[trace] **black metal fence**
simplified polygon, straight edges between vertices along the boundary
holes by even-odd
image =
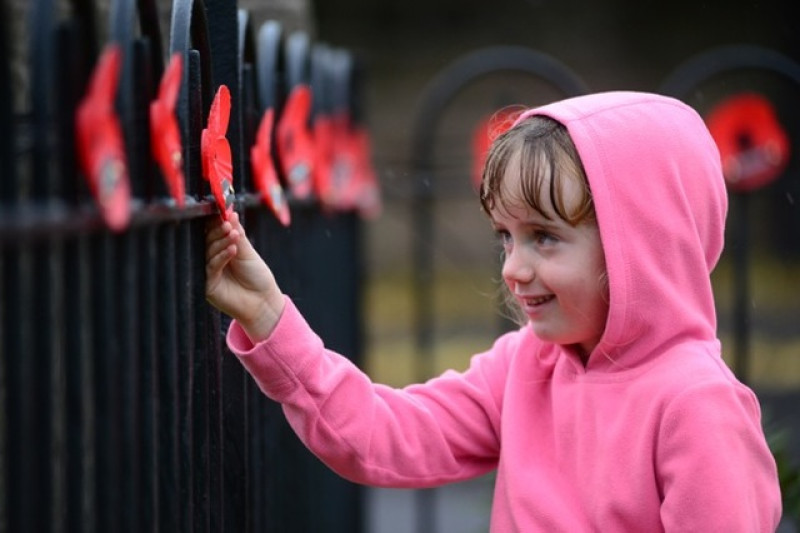
[[[238,9],[234,0],[174,0],[169,47],[162,45],[155,0],[112,0],[108,44],[99,42],[95,7],[90,0],[72,0],[69,14],[59,18],[52,0],[31,0],[27,21],[12,20],[6,0],[0,0],[0,421],[0,532],[60,531],[361,531],[360,490],[329,472],[299,444],[276,405],[263,397],[227,350],[221,337],[227,323],[204,300],[204,229],[206,218],[220,215],[203,175],[201,132],[206,126],[213,94],[221,84],[230,88],[232,104],[228,129],[235,196],[227,198],[240,213],[257,248],[267,257],[278,279],[328,345],[358,359],[361,353],[360,308],[360,215],[357,209],[323,210],[317,200],[290,198],[292,221],[287,227],[278,222],[254,187],[250,156],[258,120],[269,106],[279,115],[293,84],[314,84],[316,114],[324,113],[334,93],[353,108],[358,70],[349,63],[336,75],[323,61],[312,61],[317,43],[290,47],[279,22],[270,21],[256,33],[248,13]],[[121,128],[130,194],[125,221],[111,228],[102,179],[122,179],[106,166],[98,174],[100,193],[90,185],[76,149],[76,111],[86,95],[103,53],[113,42],[123,58],[113,107]],[[173,196],[151,154],[150,103],[154,100],[168,58],[177,53],[185,65],[175,110],[181,138],[185,196]],[[30,108],[19,110],[19,86],[10,69],[10,30],[13,24],[28,24]]]

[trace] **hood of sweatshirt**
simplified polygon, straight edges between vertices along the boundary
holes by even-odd
[[[588,359],[586,371],[614,372],[644,365],[683,342],[716,340],[716,315],[710,276],[723,248],[727,198],[718,149],[702,119],[694,109],[675,99],[654,94],[631,92],[607,92],[572,98],[531,110],[517,120],[533,115],[549,116],[566,126],[577,148],[586,171],[593,197],[608,271],[610,304],[606,328],[600,342]]]

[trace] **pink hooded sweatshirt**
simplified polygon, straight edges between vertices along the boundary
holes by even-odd
[[[585,366],[571,352],[537,339],[528,326],[500,337],[489,351],[475,355],[465,373],[450,371],[426,383],[398,390],[375,383],[346,359],[326,349],[290,301],[270,338],[254,346],[236,322],[228,332],[227,342],[267,396],[282,404],[291,426],[314,453],[339,474],[358,483],[388,487],[429,487],[471,478],[497,469],[490,530],[497,532],[774,532],[782,514],[776,467],[761,428],[759,403],[751,390],[738,382],[721,358],[709,275],[721,253],[727,204],[718,151],[698,113],[675,99],[645,93],[611,92],[564,100],[526,113],[546,115],[566,125],[582,158],[592,189],[608,270],[611,301],[605,333]]]

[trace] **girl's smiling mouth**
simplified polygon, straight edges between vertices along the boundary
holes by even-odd
[[[549,294],[550,295],[534,296],[517,296],[518,300],[528,314],[540,311],[541,307],[555,299],[555,295]]]

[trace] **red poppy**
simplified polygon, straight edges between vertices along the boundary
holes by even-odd
[[[225,135],[228,127],[231,107],[230,91],[225,85],[221,85],[216,94],[210,110],[206,128],[202,131],[201,140],[202,164],[203,177],[210,183],[211,191],[215,199],[222,218],[226,220],[233,211],[234,195],[232,172],[232,158],[230,145]]]
[[[357,210],[364,216],[375,216],[381,208],[376,178],[372,167],[369,138],[366,129],[355,124],[347,113],[337,113],[315,124],[315,146],[327,147],[326,152],[321,157],[325,163],[319,164],[316,172],[320,197],[324,206],[338,210]]]
[[[183,170],[182,149],[180,133],[175,113],[175,108],[180,87],[182,72],[182,57],[181,53],[175,53],[163,75],[157,97],[150,105],[151,150],[154,158],[162,172],[171,195],[179,207],[183,207],[185,203],[185,180]]]
[[[324,208],[333,207],[332,188],[332,175],[334,168],[336,136],[334,121],[328,113],[315,116],[313,127],[313,133],[315,153],[314,170],[312,179],[315,192]]]
[[[510,128],[523,110],[520,108],[515,108],[509,107],[500,109],[489,116],[481,120],[474,130],[473,139],[473,163],[472,184],[476,191],[479,190],[482,178],[483,170],[491,143],[500,135]]]
[[[130,219],[130,202],[131,192],[122,131],[114,106],[121,65],[121,52],[118,46],[110,45],[101,56],[90,79],[87,93],[77,108],[76,117],[76,138],[79,161],[82,170],[87,179],[90,190],[99,206],[102,216],[108,227],[115,231],[120,231],[126,228]]]
[[[274,120],[274,108],[269,108],[264,114],[259,126],[255,143],[251,148],[251,159],[255,188],[260,192],[262,200],[269,206],[283,226],[288,226],[290,222],[290,213],[287,201],[282,187],[279,181],[272,157],[271,145]]]
[[[310,197],[313,191],[312,174],[314,170],[315,149],[309,126],[312,97],[311,89],[306,85],[298,85],[290,93],[277,127],[277,143],[283,172],[288,182],[288,187],[294,197],[300,199],[305,199]]]
[[[355,166],[356,182],[358,186],[355,204],[361,215],[368,218],[373,218],[379,215],[382,208],[380,193],[377,177],[372,162],[372,157],[370,137],[367,130],[362,126],[352,126],[349,138],[350,150],[353,155]]]
[[[790,149],[788,137],[779,122],[772,106],[766,98],[754,93],[743,93],[727,99],[712,110],[706,118],[706,123],[720,151],[724,177],[729,187],[733,190],[743,192],[755,190],[778,178],[785,169],[788,162]]]

